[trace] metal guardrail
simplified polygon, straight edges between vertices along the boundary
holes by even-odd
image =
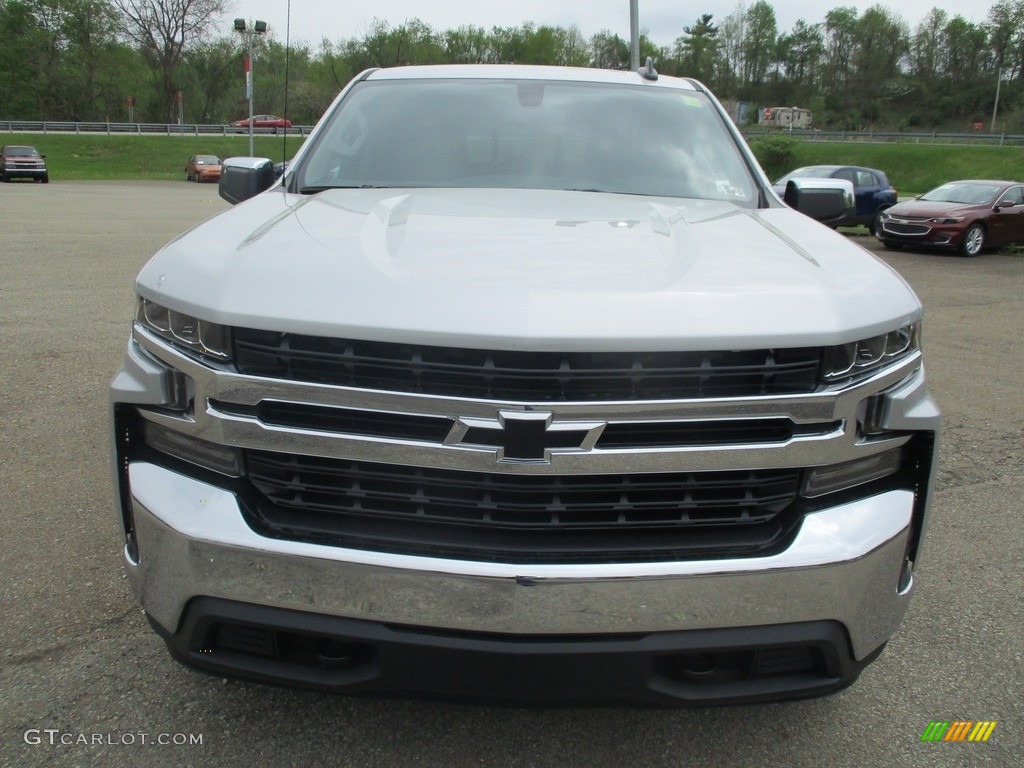
[[[195,136],[203,135],[248,136],[248,127],[237,127],[230,125],[130,123],[92,122],[18,121],[8,121],[0,120],[0,132],[12,133],[75,134],[138,135]],[[312,131],[312,126],[293,126],[288,128],[265,128],[257,127],[253,129],[254,135],[289,135],[306,136]]]
[[[773,129],[751,128],[741,130],[747,140],[776,135],[785,135],[803,141],[866,143],[903,143],[1024,147],[1024,135],[1016,134],[978,132],[964,133],[939,132],[825,131],[814,129]],[[226,125],[90,122],[19,121],[0,120],[0,132],[52,133],[189,136],[210,135],[237,136],[248,135],[248,128]],[[254,135],[279,135],[283,134],[307,136],[314,126],[293,126],[289,128],[253,128]]]
[[[744,136],[748,141],[758,138],[779,135],[791,136],[794,140],[807,141],[861,143],[903,143],[953,145],[1004,146],[1024,146],[1024,135],[1015,134],[979,132],[963,133],[941,132],[827,131],[812,129],[789,130],[777,129],[741,129]]]

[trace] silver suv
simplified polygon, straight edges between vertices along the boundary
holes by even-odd
[[[921,305],[906,283],[869,253],[780,201],[717,100],[698,82],[637,72],[507,66],[404,68],[363,72],[344,89],[279,181],[269,159],[226,160],[220,190],[231,201],[248,200],[171,242],[139,273],[137,310],[124,365],[111,387],[116,482],[127,572],[150,621],[178,660],[204,671],[327,690],[545,702],[626,701],[672,705],[766,700],[831,693],[851,683],[892,637],[909,605],[934,469],[939,414],[926,389],[920,344]],[[828,216],[829,199],[850,206],[849,188],[797,180],[786,193],[797,208]]]

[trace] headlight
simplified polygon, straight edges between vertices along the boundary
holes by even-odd
[[[851,343],[825,348],[824,355],[823,378],[830,383],[868,373],[912,354],[920,349],[920,324],[915,322],[888,333]]]
[[[965,217],[937,217],[930,219],[930,223],[939,224],[954,224],[959,223],[963,221]]]
[[[231,355],[230,333],[227,327],[190,316],[167,308],[140,296],[136,316],[136,322],[180,348],[223,361],[230,359]]]

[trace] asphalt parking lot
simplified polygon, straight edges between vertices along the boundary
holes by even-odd
[[[0,184],[0,484],[0,617],[0,765],[206,766],[538,766],[595,768],[629,766],[1020,766],[1024,737],[1024,344],[1024,256],[1003,252],[973,259],[909,252],[882,255],[920,294],[926,308],[924,335],[930,387],[944,414],[939,478],[914,603],[898,635],[854,687],[829,698],[782,704],[673,711],[630,709],[522,709],[338,697],[205,677],[173,663],[140,611],[122,575],[108,453],[106,387],[120,363],[132,313],[134,275],[149,256],[174,235],[227,207],[213,187],[175,182]],[[987,743],[922,743],[922,732],[932,720],[997,721]],[[874,240],[861,234],[854,239],[870,248]]]

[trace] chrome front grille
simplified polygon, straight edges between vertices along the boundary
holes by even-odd
[[[857,427],[857,410],[866,399],[905,380],[919,368],[919,354],[854,383],[832,387],[819,386],[819,350],[700,353],[700,382],[693,387],[671,383],[677,397],[654,400],[604,399],[561,402],[578,384],[592,396],[610,392],[635,396],[644,391],[650,357],[642,355],[560,355],[540,361],[530,355],[469,352],[338,341],[317,345],[333,353],[343,347],[353,352],[326,357],[321,373],[304,337],[257,332],[274,341],[279,351],[246,349],[253,336],[239,333],[238,370],[193,359],[141,328],[135,334],[142,348],[192,381],[191,406],[182,414],[159,408],[139,408],[142,418],[208,443],[236,448],[246,464],[244,476],[231,482],[250,526],[264,536],[379,552],[510,563],[681,561],[691,559],[770,555],[786,545],[807,506],[797,494],[805,468],[843,463],[903,445],[910,437],[896,433],[864,440]],[[526,381],[518,397],[504,400],[425,393],[421,389],[493,394]],[[750,386],[758,395],[684,396],[679,392],[742,391]],[[643,359],[627,385],[621,378],[626,359]],[[765,388],[793,389],[797,380],[812,392],[763,394]],[[660,362],[696,357],[658,353]],[[603,381],[600,387],[579,384],[591,375]],[[555,391],[552,401],[530,400]],[[652,380],[662,387],[663,366]],[[731,362],[719,372],[711,361]]]
[[[404,414],[265,400],[254,406],[245,406],[212,400],[210,405],[219,412],[257,421],[261,424],[274,427],[411,441],[435,445],[456,442],[467,445],[498,447],[504,443],[500,430],[470,427],[458,441],[452,440],[458,419],[452,417]],[[795,438],[833,433],[841,428],[840,422],[798,424],[788,418],[693,420],[682,421],[663,418],[657,420],[617,421],[603,425],[593,446],[597,450],[667,447],[781,444]],[[567,434],[563,447],[579,446],[580,440],[574,432]]]
[[[908,236],[922,236],[926,235],[931,231],[931,227],[927,225],[925,219],[912,219],[898,220],[891,219],[882,221],[882,231],[897,235]]]

